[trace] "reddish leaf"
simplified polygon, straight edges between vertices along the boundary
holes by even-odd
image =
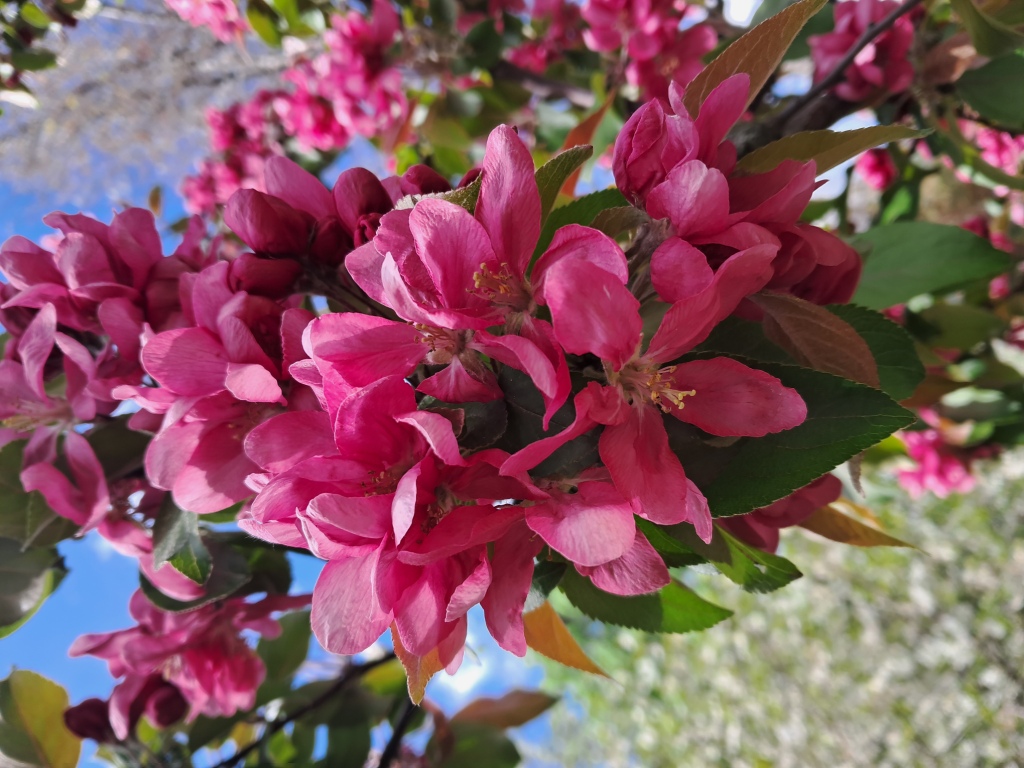
[[[392,625],[391,631],[395,652],[405,669],[407,679],[409,696],[413,703],[418,705],[422,701],[427,683],[437,672],[441,671],[444,667],[440,660],[437,650],[433,650],[425,656],[417,656],[407,651],[401,643],[396,627]]]
[[[834,506],[830,505],[817,510],[811,517],[799,524],[804,528],[831,540],[854,546],[868,547],[885,546],[915,548],[910,544],[906,543],[841,512]]]
[[[452,717],[452,722],[475,722],[503,729],[522,725],[543,713],[555,703],[558,699],[537,691],[514,690],[499,698],[484,697],[471,702]]]
[[[560,617],[549,602],[544,602],[541,606],[523,615],[527,645],[534,650],[564,665],[595,674],[607,677],[606,673],[589,658],[578,644]]]
[[[826,0],[801,0],[763,22],[739,38],[708,65],[687,87],[683,103],[692,116],[696,117],[700,107],[715,87],[734,74],[747,73],[750,77],[750,93],[746,103],[748,107],[781,62],[784,55],[802,28],[825,4]]]
[[[569,131],[562,148],[564,150],[579,146],[592,144],[594,135],[597,129],[614,100],[616,94],[613,90],[602,105],[592,114],[583,120],[575,127]],[[580,174],[581,169],[576,169],[567,179],[562,187],[561,193],[569,197],[575,197],[575,190]]]
[[[880,383],[877,366],[867,343],[848,323],[822,307],[792,296],[781,294],[760,294],[750,298],[765,312],[764,329],[767,338],[784,349],[800,364],[821,371],[834,374],[879,389]]]

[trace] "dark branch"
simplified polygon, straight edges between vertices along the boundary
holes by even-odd
[[[395,726],[391,737],[384,749],[376,768],[389,768],[398,756],[402,740],[419,708],[410,700],[406,700],[404,708],[398,721]]]
[[[216,764],[211,768],[228,768],[237,764],[272,736],[290,723],[299,719],[317,709],[341,691],[351,682],[357,679],[372,669],[395,658],[394,653],[389,653],[381,658],[361,664],[350,664],[341,675],[327,690],[304,706],[292,712],[285,717],[269,722],[260,737],[228,758]]]
[[[854,61],[857,55],[876,38],[892,26],[898,19],[923,2],[923,0],[908,0],[882,19],[868,27],[844,57],[828,75],[816,84],[805,94],[794,101],[775,118],[774,122],[779,128],[783,126],[806,106],[830,90],[841,81],[847,69]]]

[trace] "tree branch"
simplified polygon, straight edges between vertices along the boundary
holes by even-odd
[[[414,717],[419,708],[408,698],[398,721],[395,726],[391,737],[384,749],[376,768],[389,768],[398,756],[402,740]]]
[[[228,768],[235,765],[246,757],[272,736],[290,723],[317,709],[341,691],[351,682],[374,668],[392,660],[396,655],[392,652],[378,659],[361,664],[350,664],[345,670],[327,690],[304,706],[282,718],[269,722],[259,738],[239,750],[233,755],[216,764],[211,768]]]
[[[882,19],[868,27],[843,58],[829,74],[815,85],[805,94],[798,98],[779,114],[773,121],[777,126],[783,126],[806,106],[827,92],[842,79],[847,69],[854,61],[859,53],[877,37],[892,26],[898,19],[923,2],[923,0],[908,0]]]

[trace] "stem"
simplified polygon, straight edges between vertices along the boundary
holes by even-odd
[[[283,718],[269,722],[260,737],[231,756],[216,764],[211,768],[228,768],[235,765],[246,757],[272,736],[290,723],[302,717],[318,708],[346,687],[350,683],[372,669],[390,661],[395,658],[394,653],[389,653],[381,658],[361,664],[350,664],[331,686],[318,697]]]
[[[778,115],[775,121],[781,127],[808,104],[827,92],[842,79],[847,69],[854,61],[857,55],[878,36],[889,28],[902,16],[924,1],[922,0],[908,0],[903,4],[896,8],[885,17],[868,27],[830,74],[816,84],[805,94],[797,99]]]
[[[400,717],[394,728],[393,734],[385,747],[376,768],[389,768],[398,755],[403,737],[419,708],[408,698]]]

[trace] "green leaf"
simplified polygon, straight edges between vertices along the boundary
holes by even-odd
[[[880,313],[860,306],[849,305],[831,305],[826,308],[850,324],[867,343],[876,361],[882,390],[895,400],[900,401],[910,397],[925,376],[924,367],[916,353],[914,341],[904,329]]]
[[[194,513],[182,510],[175,504],[169,493],[165,498],[153,528],[153,560],[156,567],[166,562],[195,583],[203,585],[209,577],[212,564],[211,556],[201,538],[197,517]]]
[[[57,57],[56,53],[45,49],[33,48],[32,49],[20,51],[11,51],[9,55],[10,62],[16,70],[25,71],[38,71],[50,68],[56,65]]]
[[[854,130],[837,132],[828,130],[809,131],[796,133],[757,149],[743,157],[736,166],[736,170],[745,174],[765,173],[777,167],[782,161],[791,159],[805,162],[814,159],[818,175],[870,149],[894,141],[922,137],[928,133],[897,125],[873,126]]]
[[[924,222],[900,222],[874,228],[859,236],[856,242],[870,250],[865,261],[863,274],[853,302],[873,309],[883,309],[902,303],[920,294],[948,292],[975,282],[986,280],[1008,271],[1012,262],[1009,255],[997,249],[986,240],[958,227]]]
[[[711,543],[704,543],[697,535],[692,525],[681,524],[663,529],[666,533],[685,545],[698,555],[713,563],[720,572],[732,581],[750,592],[768,592],[776,590],[803,576],[794,564],[782,557],[762,551],[737,539],[720,527],[716,525]]]
[[[972,0],[950,0],[954,10],[960,18],[970,36],[976,50],[982,55],[995,57],[1024,46],[1024,34],[988,15],[976,6]]]
[[[462,207],[472,214],[475,210],[476,202],[478,198],[481,186],[482,179],[479,178],[474,181],[465,187],[456,189],[446,193],[441,194],[440,197]]]
[[[451,753],[439,764],[445,768],[479,768],[483,766],[490,768],[514,768],[520,764],[520,756],[514,744],[501,730],[483,724],[468,722],[453,722],[449,724],[455,742]]]
[[[129,416],[122,416],[92,428],[85,436],[102,467],[108,483],[117,480],[142,469],[145,453],[152,436],[129,428],[128,423]]]
[[[310,611],[288,613],[279,619],[282,630],[281,635],[273,639],[261,638],[257,646],[257,652],[263,661],[266,668],[267,679],[288,679],[306,659],[311,634]]]
[[[41,9],[34,5],[27,3],[20,8],[20,16],[25,22],[38,29],[46,30],[53,20]]]
[[[802,487],[898,430],[914,422],[917,416],[896,403],[882,391],[835,376],[794,366],[757,362],[753,366],[781,379],[784,385],[795,388],[807,404],[808,416],[804,423],[793,429],[759,438],[737,442],[730,450],[728,463],[713,474],[713,479],[700,485],[707,498],[713,515],[717,517],[742,514],[767,505]]]
[[[956,89],[962,99],[983,117],[1003,127],[1020,131],[1024,129],[1024,99],[1021,95],[1021,85],[1024,81],[1024,55],[1018,52],[1001,56],[976,69],[967,71],[956,83]]]
[[[498,379],[505,396],[505,403],[508,409],[508,423],[505,433],[497,446],[512,452],[523,446],[562,431],[575,420],[575,410],[571,401],[565,404],[553,415],[547,432],[543,428],[543,416],[545,408],[542,396],[528,375],[507,366],[501,370]],[[594,429],[567,443],[530,472],[539,477],[558,474],[571,476],[594,464],[598,458],[598,429]]]
[[[8,678],[0,682],[0,765],[4,768],[76,768],[81,748],[81,741],[70,732],[64,722],[63,715],[69,704],[68,694],[61,686],[36,673],[25,670],[14,670]]]
[[[542,221],[548,216],[566,180],[588,160],[593,154],[593,145],[583,145],[571,148],[560,153],[536,170],[535,176],[540,194],[541,204],[541,215]]]
[[[366,764],[371,748],[371,739],[370,728],[367,724],[330,728],[328,732],[327,751],[325,757],[317,763],[318,768],[361,768]]]
[[[607,209],[624,206],[628,203],[618,189],[610,188],[583,196],[564,206],[552,210],[545,223],[538,243],[534,253],[534,259],[538,258],[548,248],[555,233],[558,229],[569,224],[580,224],[588,227],[598,214]]]
[[[10,539],[0,538],[0,638],[8,636],[26,623],[58,586],[67,572],[62,559],[54,549],[34,549],[22,551],[18,542]]]
[[[269,46],[277,48],[281,46],[281,34],[277,27],[275,17],[266,4],[251,1],[247,3],[246,14],[247,19],[254,32]]]
[[[19,440],[7,444],[0,449],[0,537],[14,540],[24,547],[49,547],[73,535],[78,528],[76,524],[58,515],[50,509],[40,492],[24,493],[20,479],[25,441]]]
[[[504,43],[502,37],[497,31],[494,20],[488,19],[474,26],[463,39],[473,53],[465,58],[471,66],[483,69],[488,69],[496,65],[501,59]]]
[[[600,590],[573,569],[568,569],[559,587],[573,605],[590,618],[609,624],[643,630],[648,632],[681,633],[706,629],[731,616],[731,611],[706,601],[681,583],[674,581],[657,593],[632,597],[623,597],[609,594]]]
[[[209,578],[205,585],[205,595],[192,601],[180,601],[163,594],[140,572],[139,576],[140,586],[147,598],[157,607],[167,611],[180,612],[194,609],[236,593],[253,580],[250,564],[245,555],[234,547],[220,543],[211,543],[210,550],[212,561]]]
[[[489,447],[501,439],[507,427],[507,410],[504,402],[499,400],[482,403],[447,403],[428,396],[420,402],[419,409],[439,409],[443,411],[456,411],[462,414],[463,426],[457,434],[459,446],[468,451],[474,451]]]
[[[217,747],[227,739],[234,726],[245,717],[246,713],[240,712],[233,716],[213,718],[201,715],[188,727],[188,748],[194,752],[206,746]]]
[[[907,313],[907,328],[930,347],[941,349],[955,349],[967,351],[981,343],[1002,335],[1005,325],[1004,321],[991,312],[980,307],[964,304],[951,304],[940,301],[917,313]]]

